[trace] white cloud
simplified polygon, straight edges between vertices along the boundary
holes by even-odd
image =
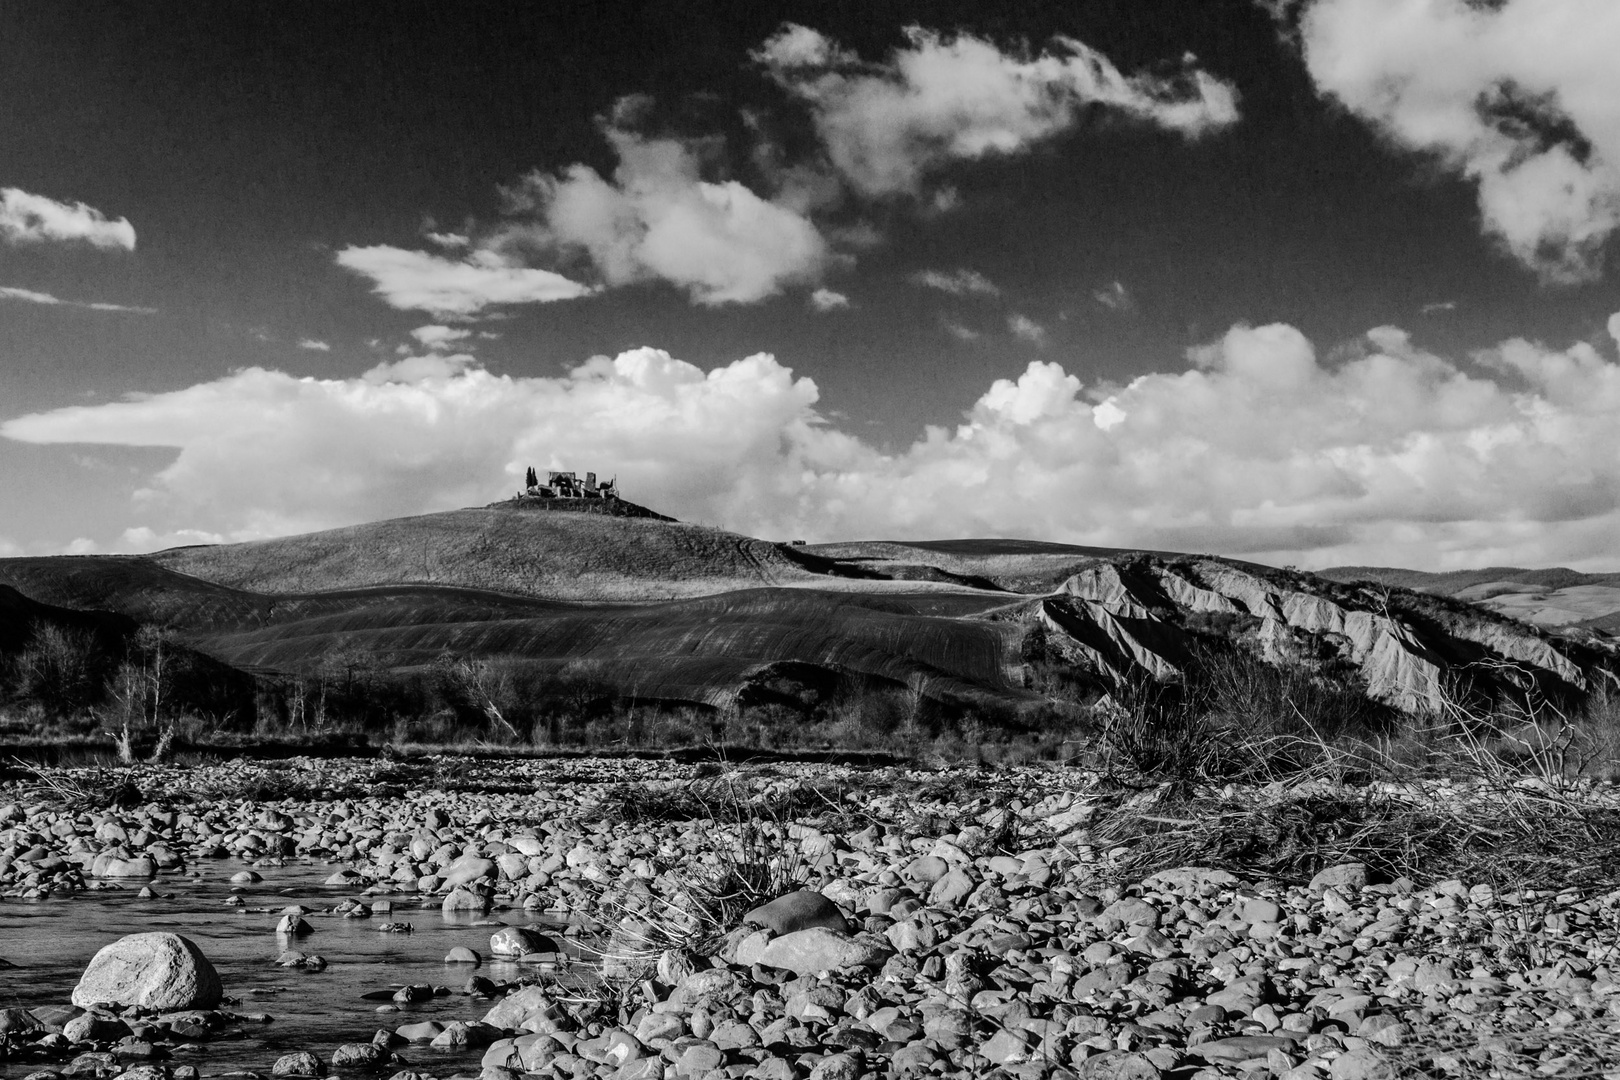
[[[736,180],[709,181],[702,178],[701,145],[676,139],[646,138],[610,124],[605,132],[620,161],[610,181],[585,164],[574,164],[556,175],[536,172],[510,194],[517,204],[533,211],[539,219],[532,237],[557,248],[584,253],[608,286],[663,280],[685,290],[694,302],[706,305],[759,302],[790,285],[816,282],[833,257],[825,237],[790,197],[764,198]]]
[[[846,295],[827,288],[818,288],[811,293],[809,301],[814,310],[824,313],[851,307],[851,301]]]
[[[907,280],[914,285],[934,289],[956,295],[979,294],[999,297],[1001,290],[996,284],[979,272],[969,269],[961,268],[950,272],[928,269],[912,273]]]
[[[1038,346],[1045,346],[1047,334],[1045,328],[1034,320],[1020,313],[1013,313],[1008,316],[1007,324],[1009,331],[1019,339]]]
[[[1499,0],[1490,4],[1466,4],[1457,0],[1317,0],[1304,8],[1298,32],[1307,67],[1319,90],[1336,98],[1401,147],[1431,153],[1475,184],[1484,227],[1514,256],[1550,283],[1575,283],[1600,277],[1603,247],[1620,222],[1620,65],[1613,61],[1620,38],[1620,5],[1608,0]]]
[[[460,233],[428,231],[423,234],[425,239],[439,247],[451,250],[461,250],[470,246],[471,242],[469,237]]]
[[[229,538],[221,534],[191,529],[180,529],[165,533],[160,533],[147,526],[138,526],[125,529],[115,550],[122,553],[142,553],[162,550],[175,547],[228,543]]]
[[[983,335],[978,331],[961,323],[945,318],[941,318],[941,327],[955,339],[965,342],[977,341]]]
[[[0,300],[10,300],[50,306],[63,306],[96,311],[137,314],[155,314],[158,309],[147,307],[133,306],[102,302],[91,302],[60,299],[52,294],[13,287],[0,287]]]
[[[914,443],[889,454],[827,422],[814,384],[761,353],[706,372],[651,348],[591,359],[557,379],[496,376],[463,358],[412,358],[352,379],[310,379],[254,368],[178,391],[21,417],[0,426],[0,435],[32,442],[177,447],[177,457],[137,497],[140,526],[163,538],[185,528],[232,537],[268,535],[486,502],[515,487],[525,465],[603,469],[619,474],[628,496],[683,518],[713,521],[756,535],[820,538],[1020,535],[1080,543],[1223,552],[1304,565],[1359,563],[1437,567],[1526,564],[1620,568],[1612,543],[1620,522],[1620,365],[1587,343],[1559,351],[1514,339],[1463,363],[1425,352],[1394,327],[1372,331],[1359,358],[1325,364],[1297,329],[1240,327],[1193,353],[1191,370],[1143,375],[1121,388],[1092,392],[1057,363],[1031,362],[1017,379],[996,380],[956,426],[931,427]]]
[[[1457,301],[1440,301],[1422,304],[1420,312],[1424,316],[1452,312],[1458,307]]]
[[[410,331],[410,335],[423,347],[437,351],[447,350],[472,335],[471,330],[438,325],[424,325]]]
[[[384,245],[343,248],[335,258],[340,265],[373,281],[373,291],[393,308],[425,311],[442,317],[473,316],[488,306],[553,302],[587,296],[595,290],[552,271],[521,266],[495,251],[480,249],[456,259]]]
[[[298,348],[311,351],[328,352],[331,350],[331,345],[323,341],[311,338],[304,338],[299,340]]]
[[[1104,287],[1093,292],[1092,296],[1095,302],[1113,311],[1125,313],[1133,312],[1136,307],[1135,299],[1124,284],[1116,280]]]
[[[83,203],[64,203],[12,187],[0,188],[0,238],[11,244],[64,243],[83,243],[97,248],[133,250],[137,244],[135,230],[126,218],[110,220],[98,210]]]
[[[1074,127],[1087,106],[1101,105],[1120,115],[1193,137],[1236,121],[1238,114],[1234,87],[1187,63],[1179,77],[1121,73],[1109,59],[1075,39],[1057,36],[1042,53],[1006,52],[985,39],[966,34],[950,37],[916,27],[906,30],[907,42],[882,63],[867,63],[812,28],[789,24],[757,50],[754,57],[781,85],[808,104],[816,129],[834,168],[863,196],[919,194],[928,175],[950,162],[1016,154]]]

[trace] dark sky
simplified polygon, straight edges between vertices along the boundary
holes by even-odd
[[[818,387],[818,413],[877,452],[906,453],[929,425],[955,425],[996,379],[1017,379],[1033,359],[1056,364],[1090,388],[1188,370],[1187,353],[1240,325],[1289,324],[1327,358],[1362,355],[1368,329],[1399,325],[1420,348],[1474,372],[1471,352],[1520,336],[1556,349],[1603,338],[1614,290],[1603,277],[1549,286],[1483,228],[1476,181],[1444,155],[1409,145],[1329,92],[1267,10],[1248,0],[1081,0],[1062,4],[758,3],[232,3],[0,3],[0,185],[127,219],[140,237],[133,251],[54,243],[0,245],[0,286],[66,300],[155,310],[129,313],[15,299],[0,302],[0,420],[210,383],[246,366],[330,379],[355,379],[410,344],[409,330],[434,323],[478,331],[477,364],[511,378],[560,376],[592,356],[654,346],[707,371],[761,351]],[[921,194],[865,197],[848,189],[806,212],[841,257],[755,301],[706,305],[671,280],[610,281],[574,256],[525,254],[526,262],[605,288],[578,300],[487,306],[465,322],[388,305],[336,255],[348,247],[426,251],[428,230],[486,237],[517,219],[502,190],[580,162],[611,178],[619,161],[602,124],[627,95],[648,95],[637,131],[703,142],[705,177],[769,195],[780,186],[756,155],[766,141],[789,163],[820,161],[810,107],[749,56],[789,22],[811,28],[876,66],[908,46],[907,26],[976,37],[1015,57],[1037,54],[1060,36],[1082,41],[1127,75],[1201,71],[1235,89],[1239,120],[1194,138],[1093,103],[1016,152],[938,163]],[[92,450],[57,439],[0,440],[0,481],[32,509],[29,521],[0,521],[0,540],[35,548],[83,536],[105,545],[130,524],[128,493],[173,460],[173,450],[118,447]],[[953,294],[916,284],[916,274],[970,269],[999,291]],[[843,295],[849,306],[820,312],[806,299],[816,286]],[[931,210],[927,198],[949,188],[954,208]],[[867,242],[838,240],[859,226]]]

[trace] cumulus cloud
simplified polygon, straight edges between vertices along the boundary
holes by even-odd
[[[1576,283],[1600,277],[1604,244],[1620,223],[1620,66],[1614,63],[1615,44],[1620,41],[1620,6],[1609,0],[1500,0],[1486,5],[1450,0],[1312,0],[1301,9],[1298,36],[1309,73],[1320,91],[1338,100],[1401,147],[1432,154],[1474,183],[1484,227],[1509,253],[1551,283]]]
[[[1000,296],[1001,290],[996,284],[979,272],[969,269],[961,268],[950,272],[929,269],[921,270],[909,276],[907,280],[912,284],[945,292],[954,295],[980,294],[990,296]]]
[[[1355,358],[1327,363],[1297,329],[1276,325],[1234,329],[1191,355],[1191,367],[1092,390],[1057,363],[1034,361],[1015,379],[995,380],[956,425],[934,427],[893,453],[835,427],[819,412],[817,386],[762,353],[705,372],[653,348],[594,358],[553,379],[491,374],[464,357],[410,358],[353,379],[312,379],[254,367],[182,390],[23,416],[0,426],[0,434],[23,441],[175,447],[177,455],[137,496],[138,527],[166,537],[183,528],[232,537],[275,534],[485,502],[516,486],[524,467],[593,467],[618,474],[628,495],[683,518],[711,521],[760,536],[805,538],[1003,536],[1226,553],[1307,565],[1363,563],[1444,567],[1556,563],[1616,568],[1613,542],[1620,520],[1620,363],[1587,342],[1559,350],[1516,339],[1461,361],[1426,352],[1396,327],[1372,330]]]
[[[850,299],[844,294],[825,288],[818,288],[811,293],[809,300],[811,305],[816,311],[824,313],[848,308],[852,305]]]
[[[365,247],[349,246],[337,253],[336,260],[341,266],[371,280],[374,292],[393,308],[425,311],[441,317],[469,317],[489,306],[555,302],[589,295],[594,289],[552,271],[522,266],[499,252],[481,248],[456,259],[385,245]]]
[[[0,300],[9,300],[51,306],[63,306],[96,311],[137,314],[155,314],[157,309],[149,307],[133,306],[102,302],[91,302],[60,299],[52,294],[14,287],[0,287]]]
[[[1124,74],[1106,57],[1075,39],[1058,36],[1039,54],[1004,50],[988,40],[968,34],[948,36],[917,27],[906,30],[907,44],[879,63],[867,63],[814,29],[789,23],[754,53],[754,57],[781,86],[808,105],[818,134],[835,169],[854,190],[866,196],[917,195],[929,175],[951,162],[1018,154],[1073,127],[1089,107],[1193,137],[1234,122],[1239,115],[1233,86],[1195,67],[1189,57],[1178,75]]]
[[[64,203],[12,187],[0,188],[0,238],[13,245],[49,243],[82,243],[96,248],[132,250],[136,247],[136,233],[130,222],[125,218],[109,219],[100,211],[81,202]]]
[[[620,161],[611,179],[580,163],[554,174],[535,172],[509,194],[517,205],[533,212],[539,221],[530,236],[565,251],[584,253],[604,283],[614,286],[661,279],[685,290],[694,302],[710,306],[761,301],[790,285],[816,282],[833,257],[828,242],[792,197],[765,198],[737,180],[704,180],[702,144],[673,138],[647,138],[610,123],[604,130]]]

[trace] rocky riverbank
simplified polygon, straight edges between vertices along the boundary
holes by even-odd
[[[1399,836],[1338,848],[1317,838],[1312,857],[1280,861],[1275,847],[1210,847],[1198,865],[1149,865],[1140,853],[1187,854],[1165,837],[1219,836],[1175,813],[1285,822],[1302,806],[1407,805],[1486,828],[1509,810],[1600,830],[1620,802],[1610,785],[1505,793],[1461,784],[1346,790],[1313,786],[1199,791],[1172,803],[1163,789],[1127,790],[1057,767],[935,773],[808,767],[733,770],[655,762],[439,762],[408,768],[385,762],[302,762],[138,769],[122,775],[50,772],[0,788],[0,903],[29,903],[102,888],[158,889],[207,860],[233,855],[270,867],[296,859],[330,862],[334,904],[288,911],[267,955],[319,977],[321,917],[367,919],[381,931],[406,932],[413,922],[492,910],[533,913],[534,928],[497,930],[487,952],[448,957],[444,984],[377,988],[380,1030],[263,1062],[264,1074],[447,1076],[442,1051],[481,1049],[485,1077],[616,1078],[1079,1077],[1100,1080],[1528,1075],[1620,1075],[1620,895],[1601,866],[1573,867],[1549,854],[1543,881],[1479,871],[1472,880],[1429,873],[1420,857],[1401,864]],[[265,1015],[237,1011],[250,986],[224,986],[224,1002],[116,1002],[101,988],[54,1008],[0,1011],[5,1075],[183,1076],[207,1070],[206,1042]],[[465,1003],[457,1017],[415,1022],[389,1013],[425,995]],[[481,961],[498,955],[518,964],[498,981]],[[1501,866],[1524,866],[1522,853],[1502,852]]]

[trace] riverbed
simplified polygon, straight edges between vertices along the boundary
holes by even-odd
[[[470,1019],[482,1015],[492,1002],[460,992],[473,973],[501,983],[536,974],[535,967],[489,958],[489,936],[503,925],[534,926],[557,935],[557,924],[520,909],[499,909],[487,915],[444,914],[436,897],[426,900],[394,894],[392,914],[356,919],[322,913],[346,898],[362,898],[355,887],[323,885],[336,866],[310,860],[290,860],[280,866],[225,859],[205,861],[184,872],[161,874],[149,883],[159,899],[137,899],[143,881],[58,899],[0,901],[0,956],[15,966],[0,970],[0,1007],[64,1005],[95,951],[127,934],[163,930],[192,938],[217,968],[234,1013],[267,1015],[269,1021],[244,1023],[220,1038],[176,1054],[175,1063],[195,1063],[205,1074],[247,1069],[266,1072],[280,1053],[310,1049],[326,1060],[340,1043],[369,1040],[376,1030],[424,1019]],[[416,1045],[399,1051],[409,1062],[433,1072],[476,1071],[481,1048],[447,1052]],[[394,1006],[364,996],[408,984],[428,984],[452,991],[418,1004]],[[274,933],[282,908],[296,904],[316,910],[305,916],[314,932],[293,942]],[[323,957],[330,966],[319,972],[276,966],[277,956],[287,947]],[[443,962],[454,946],[470,947],[485,959],[481,967]],[[17,1079],[38,1068],[38,1064],[0,1062],[0,1078]],[[230,877],[249,868],[264,877],[260,883],[233,886]],[[411,923],[411,933],[378,932],[378,926],[388,921]],[[245,900],[244,906],[226,906],[233,894]]]

